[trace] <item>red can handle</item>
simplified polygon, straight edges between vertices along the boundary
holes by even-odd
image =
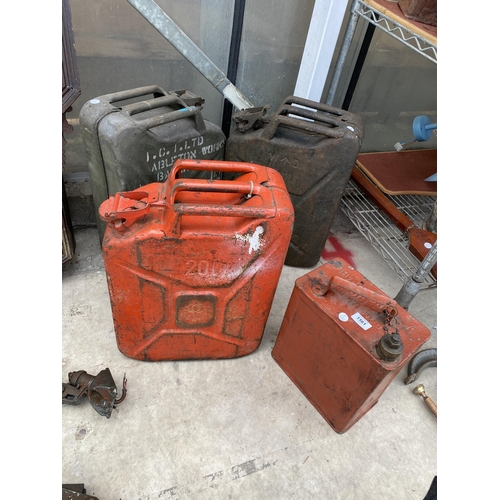
[[[321,296],[326,295],[329,291],[334,292],[338,289],[340,289],[355,296],[365,298],[369,303],[367,306],[373,310],[380,311],[385,311],[388,317],[392,318],[398,315],[397,302],[384,295],[368,289],[360,285],[351,282],[338,276],[335,276],[327,282],[320,282],[316,281],[312,283],[312,292]],[[378,308],[374,308],[375,304]]]
[[[276,208],[273,196],[270,190],[264,188],[261,184],[270,180],[265,166],[243,162],[212,160],[187,160],[177,160],[172,168],[166,183],[166,190],[170,205],[175,207],[175,212],[179,215],[207,215],[233,217],[266,218],[271,218],[276,215]],[[208,203],[175,203],[175,196],[180,191],[218,192],[229,193],[241,193],[247,195],[259,195],[262,200],[262,205],[258,206],[252,205],[216,205]],[[236,172],[246,174],[252,173],[251,179],[230,181],[180,178],[181,170]]]
[[[212,181],[204,179],[177,179],[168,193],[169,199],[168,203],[178,215],[205,216],[243,217],[254,218],[273,218],[276,214],[276,208],[273,197],[270,191],[259,184],[254,183],[252,180],[246,181],[232,181],[218,180]],[[200,192],[240,193],[249,198],[254,195],[260,196],[262,200],[262,205],[257,206],[253,205],[230,205],[203,203],[176,203],[176,197],[181,191]]]
[[[263,172],[263,170],[267,168],[261,165],[242,162],[213,160],[177,160],[172,168],[167,181],[172,180],[172,181],[180,177],[180,171],[185,170],[192,170],[215,171],[229,172],[254,173],[259,177],[258,174]],[[267,177],[259,176],[262,177],[262,182],[269,179]]]
[[[212,216],[262,218],[270,218],[275,217],[277,209],[272,191],[261,184],[269,180],[266,167],[259,165],[240,162],[229,162],[213,160],[177,160],[164,186],[164,198],[157,193],[138,190],[116,193],[100,205],[99,212],[100,217],[105,221],[113,224],[116,229],[123,230],[150,212],[151,206],[171,206],[176,217],[185,215],[198,216]],[[178,194],[183,191],[209,193],[213,192],[242,194],[249,199],[253,196],[259,196],[262,204],[216,204],[208,202],[183,202],[176,199]],[[225,171],[255,174],[242,180],[238,179],[234,181],[181,178],[175,178],[184,169],[189,170]]]
[[[260,194],[262,190],[260,185],[257,185],[252,181],[241,182],[237,181],[219,180],[212,181],[205,179],[179,179],[174,184],[169,194],[169,204],[173,206],[177,194],[182,191],[216,192],[229,193],[239,193],[244,194],[250,197],[254,194]]]

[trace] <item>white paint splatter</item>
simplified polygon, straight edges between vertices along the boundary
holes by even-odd
[[[237,234],[235,235],[236,239],[245,242],[249,242],[249,254],[260,249],[261,243],[261,234],[263,234],[264,230],[262,226],[258,226],[255,231],[252,235],[246,235],[242,236]]]

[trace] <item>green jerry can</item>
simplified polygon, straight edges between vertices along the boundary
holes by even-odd
[[[186,90],[165,92],[160,86],[152,85],[100,96],[85,103],[79,115],[82,138],[87,157],[98,229],[101,243],[104,235],[105,224],[98,215],[100,205],[112,195],[118,192],[131,191],[149,183],[165,181],[175,161],[181,159],[222,160],[224,155],[225,136],[220,127],[204,119],[201,113],[204,99]],[[196,176],[207,174],[198,172],[190,172]]]
[[[324,104],[290,95],[281,105],[277,111],[270,119],[264,116],[267,107],[244,110],[233,116],[237,126],[228,139],[225,151],[225,160],[255,163],[273,168],[281,174],[291,197],[295,212],[295,224],[285,264],[296,267],[311,267],[317,264],[329,235],[332,224],[361,147],[364,131],[364,125],[361,116]]]

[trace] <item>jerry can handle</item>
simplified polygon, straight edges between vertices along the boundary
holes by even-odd
[[[272,197],[267,189],[263,188],[260,184],[255,185],[253,181],[234,181],[220,180],[212,181],[204,179],[180,179],[175,182],[169,194],[169,205],[174,207],[174,211],[179,215],[206,216],[245,217],[252,218],[271,218],[275,216],[276,212]],[[177,194],[182,191],[236,193],[242,193],[248,200],[254,195],[262,196],[264,202],[262,206],[228,205],[219,205],[200,203],[177,203],[176,198]]]
[[[285,100],[262,133],[264,139],[271,140],[274,136],[279,126],[285,126],[296,129],[311,132],[333,138],[342,138],[345,133],[345,119],[342,119],[343,113],[336,108],[330,106],[294,96],[290,96]],[[303,106],[336,115],[336,117],[331,116],[299,107]],[[307,121],[294,118],[288,115],[294,115],[309,119]],[[298,106],[291,106],[296,103]],[[334,126],[332,128],[326,125]]]
[[[178,96],[167,95],[159,97],[153,99],[141,101],[123,106],[122,111],[130,116],[139,113],[165,106],[175,104],[179,105],[179,109],[186,108],[185,102],[181,100]]]
[[[188,159],[184,160],[177,160],[171,170],[168,178],[174,180],[180,177],[181,170],[194,170],[213,171],[247,173],[253,173],[257,174],[265,168],[261,165],[241,162],[212,160],[199,160]]]
[[[286,105],[295,104],[325,112],[341,117],[346,113],[342,110],[334,107],[327,104],[321,103],[307,99],[295,96],[289,96],[283,101],[282,106]]]
[[[143,191],[129,191],[127,192],[118,192],[113,195],[100,206],[99,211],[100,218],[105,221],[112,224],[119,230],[123,230],[135,222],[135,221],[149,213],[151,204],[149,203],[157,200],[157,196],[153,196],[149,199],[148,193]]]
[[[127,100],[145,95],[152,94],[156,96],[164,96],[168,94],[160,87],[156,85],[152,85],[150,86],[139,87],[137,88],[113,93],[102,96],[99,98],[110,103],[118,102],[123,100]]]
[[[175,111],[157,116],[147,119],[138,121],[138,125],[142,128],[143,131],[174,121],[193,116],[197,130],[201,133],[205,133],[206,129],[205,123],[201,115],[200,110],[204,100],[200,96],[195,100],[195,94],[189,95],[189,101],[196,105],[188,106],[185,101],[181,99],[178,92],[173,92],[167,93],[160,87],[156,85],[151,85],[105,95],[99,98],[109,103],[115,103],[121,101],[139,97],[146,95],[153,94],[154,99],[142,101],[123,106],[120,109],[129,116],[152,109],[173,104],[177,104],[180,109]]]
[[[361,297],[368,300],[369,304],[364,304],[377,312],[383,311],[390,320],[398,315],[397,302],[384,295],[373,291],[344,279],[338,276],[334,276],[333,278],[327,281],[314,281],[311,286],[312,292],[321,296],[325,295],[330,291],[334,293],[336,288],[339,288],[358,297]],[[378,305],[377,309],[372,308],[374,305]]]
[[[122,107],[122,111],[130,116],[153,109],[166,106],[179,106],[179,109],[149,118],[137,121],[137,125],[144,131],[162,125],[193,116],[197,130],[201,133],[205,133],[206,127],[200,112],[201,107],[197,105],[188,106],[178,95],[170,95],[130,104]],[[200,97],[200,106],[202,101]]]
[[[186,118],[192,117],[194,120],[196,128],[199,133],[205,133],[206,127],[199,108],[195,106],[190,106],[174,111],[173,111],[146,119],[137,121],[138,126],[144,131],[162,125]]]
[[[191,179],[179,179],[174,184],[170,192],[169,199],[169,204],[174,205],[177,194],[182,191],[194,191],[205,192],[238,193],[244,194],[248,198],[255,194],[260,194],[261,190],[261,186],[259,185],[255,186],[253,181],[242,182],[226,180]]]

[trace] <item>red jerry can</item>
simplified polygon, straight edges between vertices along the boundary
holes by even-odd
[[[336,432],[343,434],[375,405],[384,391],[409,360],[431,336],[429,330],[342,259],[330,261],[296,280],[294,288],[272,353],[273,358]]]
[[[151,183],[132,191],[117,193],[100,205],[99,216],[107,222],[102,248],[118,348],[125,356],[147,361],[232,358],[247,355],[259,346],[274,297],[293,229],[293,206],[281,175],[273,169],[255,164],[209,160],[177,160],[165,183]],[[214,172],[236,172],[239,176],[231,181],[181,177],[182,170]]]

